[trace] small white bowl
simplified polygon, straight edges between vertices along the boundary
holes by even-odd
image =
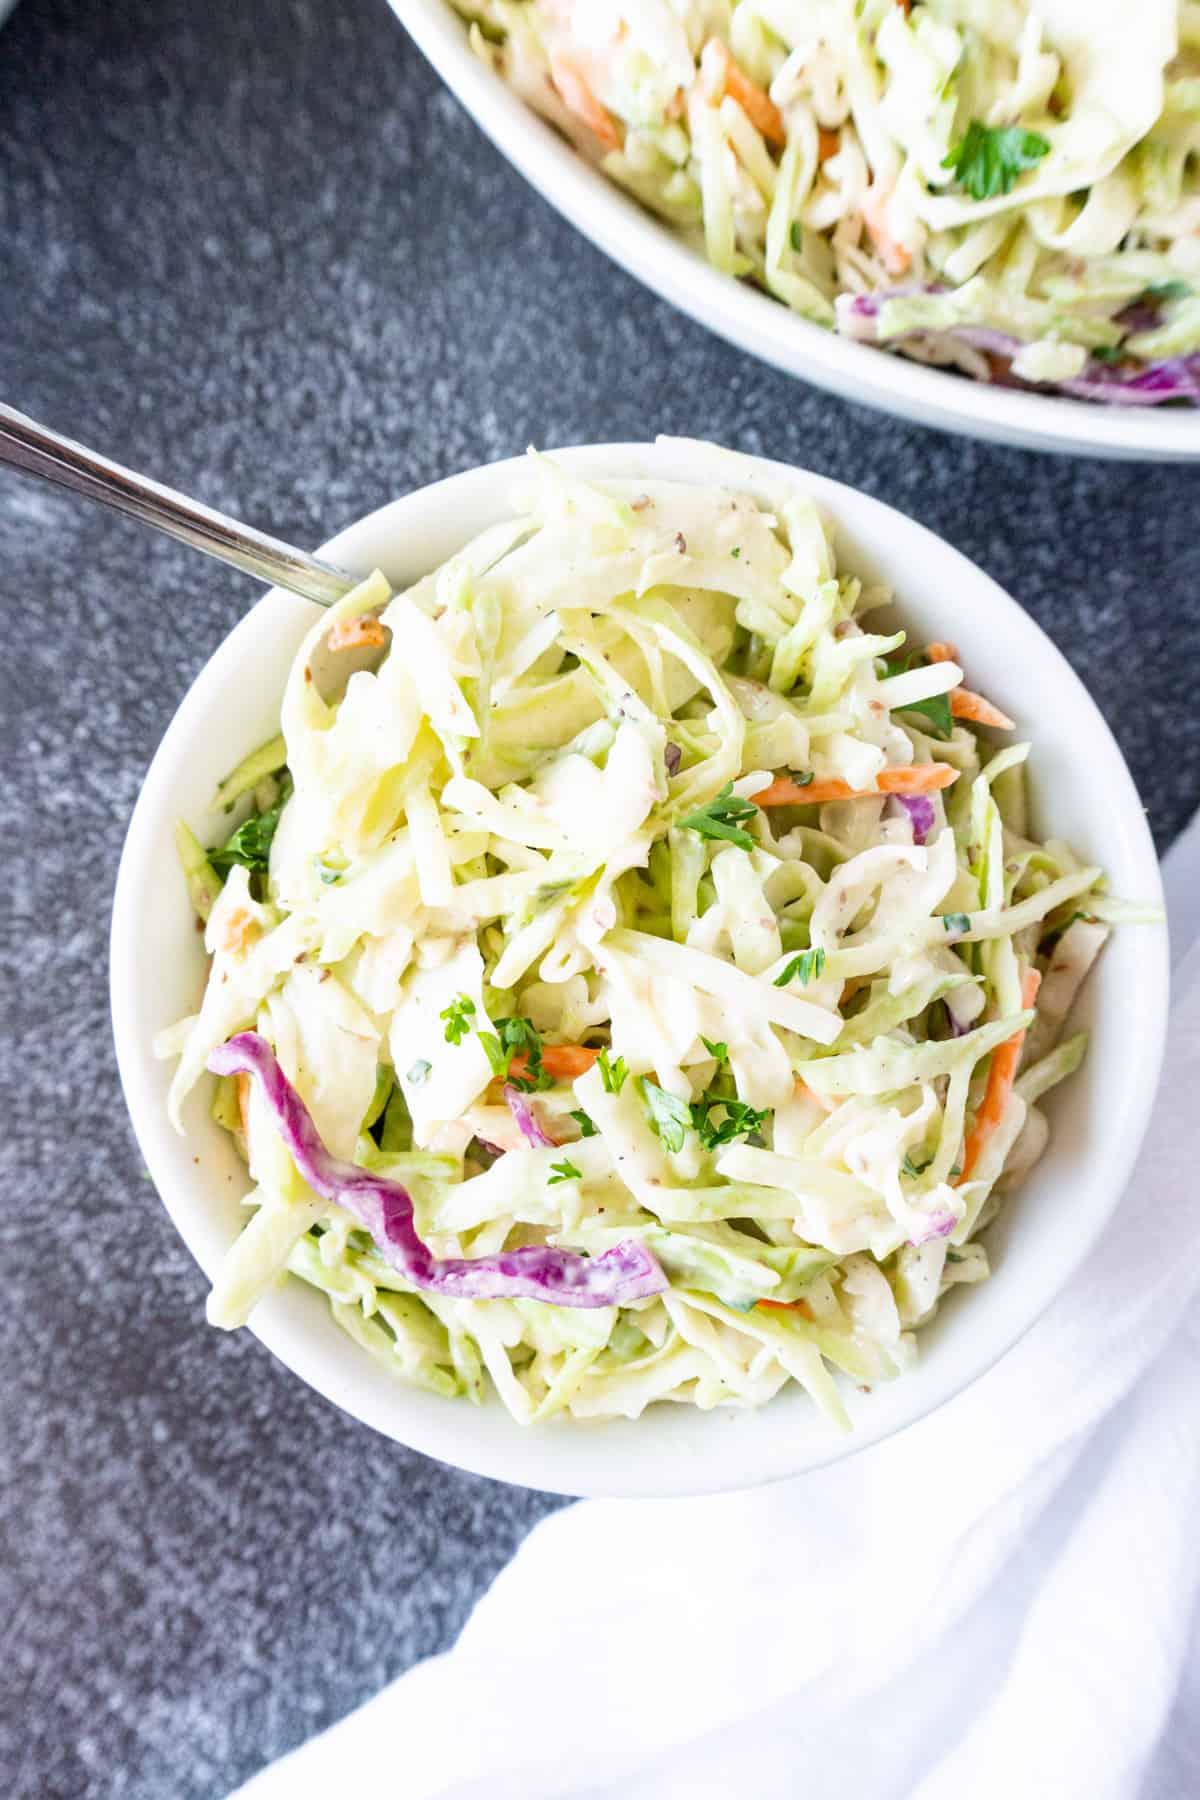
[[[659,1406],[637,1421],[522,1429],[500,1407],[439,1399],[393,1378],[339,1329],[323,1296],[293,1280],[258,1306],[251,1329],[286,1365],[330,1400],[396,1440],[478,1474],[575,1495],[668,1496],[751,1486],[815,1468],[872,1443],[928,1413],[982,1373],[1016,1341],[1073,1276],[1113,1211],[1129,1176],[1148,1120],[1163,1048],[1168,984],[1166,930],[1140,927],[1117,932],[1086,990],[1081,1012],[1095,1035],[1084,1069],[1050,1099],[1053,1135],[1048,1153],[988,1236],[996,1271],[990,1283],[954,1294],[922,1341],[918,1365],[893,1384],[847,1396],[856,1432],[838,1436],[800,1392],[786,1393],[755,1414]],[[240,756],[274,733],[288,664],[316,609],[274,589],[243,619],[196,679],[157,751],[130,824],[113,903],[111,997],[120,1073],[144,1159],[177,1228],[210,1277],[244,1222],[245,1171],[227,1136],[207,1116],[208,1093],[191,1096],[186,1139],[173,1133],[164,1109],[171,1068],[152,1056],[154,1034],[196,1006],[205,960],[173,851],[172,822],[182,815],[207,842],[221,830],[210,804],[217,782]],[[1013,600],[964,557],[905,516],[838,483],[807,474],[801,478],[834,527],[842,566],[890,586],[918,639],[949,638],[958,644],[975,683],[1031,733],[1033,797],[1040,833],[1062,836],[1109,871],[1114,893],[1154,903],[1162,898],[1156,857],[1133,780],[1100,713],[1059,651]],[[407,584],[447,558],[470,536],[512,513],[520,460],[475,469],[393,502],[341,533],[323,548],[331,558],[364,573],[379,565],[396,585]],[[585,477],[727,482],[728,466],[707,446],[666,443],[585,447],[554,454]],[[793,475],[777,464],[745,459],[751,475]],[[204,1330],[198,1291],[195,1329]]]
[[[464,24],[446,0],[388,0],[407,30],[476,122],[514,166],[576,228],[647,287],[736,346],[816,386],[914,422],[1004,444],[1103,457],[1148,460],[1200,459],[1200,407],[1108,407],[1054,395],[1022,392],[985,384],[857,343],[806,320],[760,290],[723,273],[570,146],[471,51]],[[531,297],[536,304],[536,271],[531,271]]]

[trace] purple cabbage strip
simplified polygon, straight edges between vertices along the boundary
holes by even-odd
[[[935,826],[935,811],[932,799],[927,795],[907,796],[899,795],[893,797],[901,808],[907,813],[911,824],[914,843],[920,846],[925,845]]]
[[[248,1073],[257,1079],[285,1144],[304,1180],[320,1197],[343,1206],[367,1229],[384,1259],[416,1287],[463,1299],[526,1298],[564,1306],[587,1308],[625,1304],[663,1291],[669,1285],[655,1258],[637,1240],[627,1239],[593,1260],[570,1251],[540,1246],[527,1246],[475,1259],[437,1259],[416,1233],[410,1196],[401,1184],[331,1156],[308,1111],[265,1040],[256,1032],[242,1032],[212,1052],[207,1065],[216,1074]]]
[[[971,1030],[975,1020],[974,1016],[960,1019],[956,1010],[956,1000],[959,992],[974,993],[972,989],[959,990],[951,989],[943,998],[951,1036],[955,1038],[963,1036]]]
[[[998,384],[1033,392],[1057,393],[1111,405],[1150,406],[1179,400],[1200,406],[1200,352],[1143,365],[1106,363],[1091,357],[1079,376],[1055,382],[1031,383],[1011,375],[998,378]],[[890,300],[946,291],[938,288],[907,286],[866,295],[840,296],[835,303],[838,331],[857,342],[877,344],[877,322],[882,306]],[[915,330],[887,340],[888,345],[902,342],[904,337],[944,338],[983,352],[1012,358],[1023,346],[1022,340],[988,326],[962,324],[938,330]],[[1118,318],[1131,329],[1158,318],[1147,308],[1128,308]]]
[[[503,1087],[503,1096],[511,1114],[527,1143],[535,1147],[556,1147],[556,1141],[545,1132],[538,1122],[529,1102],[523,1094],[509,1083]]]
[[[952,1210],[946,1207],[941,1207],[927,1215],[924,1227],[919,1234],[910,1235],[909,1242],[912,1246],[917,1247],[932,1240],[949,1236],[955,1228],[957,1220]]]
[[[1200,352],[1145,365],[1135,372],[1112,365],[1090,362],[1078,378],[1057,383],[1059,390],[1077,397],[1111,404],[1145,406],[1180,400],[1200,406]]]

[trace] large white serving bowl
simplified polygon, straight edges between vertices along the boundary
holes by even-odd
[[[801,318],[761,291],[717,271],[700,254],[583,158],[514,94],[470,49],[465,27],[446,0],[388,0],[394,11],[452,91],[502,152],[558,211],[638,280],[730,342],[791,374],[844,397],[916,422],[1004,444],[1051,451],[1139,460],[1200,459],[1200,408],[1112,407],[991,386],[850,341]],[[531,305],[537,305],[536,269],[530,269]]]
[[[350,1413],[398,1441],[474,1472],[568,1494],[666,1496],[750,1486],[818,1467],[904,1427],[954,1395],[1009,1349],[1075,1274],[1121,1196],[1148,1119],[1163,1047],[1168,983],[1165,929],[1141,926],[1116,933],[1086,990],[1080,1013],[1095,1035],[1084,1069],[1048,1101],[1054,1134],[1045,1158],[989,1235],[996,1275],[980,1288],[957,1290],[927,1333],[914,1371],[870,1394],[848,1391],[854,1435],[836,1434],[798,1390],[749,1415],[661,1405],[635,1421],[521,1428],[493,1401],[479,1409],[410,1388],[364,1353],[334,1322],[324,1297],[295,1280],[270,1295],[253,1314],[252,1331],[297,1375]],[[135,808],[118,876],[112,930],[111,997],[120,1073],[144,1159],[173,1221],[210,1277],[243,1224],[247,1176],[228,1136],[208,1119],[209,1092],[192,1094],[184,1139],[166,1121],[170,1068],[151,1054],[155,1033],[196,1007],[205,958],[172,847],[173,822],[182,815],[208,843],[222,832],[211,802],[217,782],[242,755],[275,733],[288,663],[317,612],[311,604],[274,589],[242,620],[199,675],[164,737]],[[834,528],[841,565],[894,589],[917,641],[953,639],[974,682],[1032,734],[1035,824],[1105,865],[1117,893],[1155,903],[1162,897],[1157,862],[1136,789],[1106,723],[1062,655],[1018,605],[964,557],[910,519],[838,483],[746,457],[744,485],[791,478],[816,499]],[[512,514],[520,460],[480,467],[395,501],[343,531],[323,548],[331,559],[365,573],[378,565],[398,587],[439,565],[477,531]],[[569,469],[588,477],[728,482],[729,462],[710,446],[665,441],[556,451]],[[249,1345],[242,1378],[253,1380]],[[198,1290],[195,1329],[204,1329]]]

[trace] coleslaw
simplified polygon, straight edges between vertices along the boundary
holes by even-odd
[[[719,270],[756,284],[817,325],[982,379],[1120,405],[1200,404],[1200,0],[820,0],[452,0],[469,22],[473,46],[515,91],[648,209],[696,243]]]
[[[947,1289],[988,1276],[982,1230],[1047,1143],[1043,1096],[1081,1064],[1086,1036],[1063,1032],[1076,995],[1113,923],[1141,915],[1106,895],[1100,869],[1030,831],[1024,783],[1030,744],[1010,742],[1014,722],[967,683],[952,644],[914,645],[878,613],[890,596],[838,567],[828,528],[799,482],[765,489],[761,471],[728,454],[726,485],[584,483],[532,452],[522,508],[402,593],[376,573],[313,624],[293,661],[278,734],[223,781],[215,808],[235,814],[210,850],[179,825],[180,859],[211,962],[199,1010],[161,1035],[158,1053],[178,1059],[168,1101],[174,1123],[207,1071],[218,1076],[210,1106],[249,1166],[248,1218],[209,1295],[211,1322],[234,1328],[287,1271],[326,1293],[337,1321],[394,1373],[437,1393],[480,1400],[488,1383],[518,1421],[636,1416],[655,1401],[756,1407],[795,1381],[840,1425],[847,1420],[835,1372],[867,1386],[902,1372]]]

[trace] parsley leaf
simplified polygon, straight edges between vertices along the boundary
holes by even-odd
[[[734,1097],[730,1097],[714,1092],[710,1089],[693,1102],[690,1111],[692,1124],[706,1149],[711,1150],[731,1142],[739,1136],[758,1130],[767,1118],[769,1109],[758,1110]]]
[[[1189,297],[1192,291],[1188,283],[1181,280],[1173,279],[1149,286],[1144,291],[1146,297],[1160,301],[1172,301]]]
[[[607,1050],[601,1050],[598,1057],[598,1063],[605,1091],[619,1096],[628,1074],[628,1070],[624,1057],[620,1056],[610,1062]]]
[[[906,1153],[901,1166],[902,1173],[911,1179],[917,1179],[930,1165],[933,1159],[929,1158],[918,1164]]]
[[[588,1114],[582,1110],[572,1110],[569,1115],[579,1125],[581,1137],[585,1139],[598,1135],[596,1126]]]
[[[691,829],[706,838],[726,840],[745,850],[754,850],[754,839],[736,823],[756,816],[757,809],[752,802],[733,795],[731,781],[711,800],[703,807],[679,821],[681,827]]]
[[[447,1007],[440,1012],[439,1017],[445,1024],[445,1042],[455,1045],[459,1045],[470,1029],[469,1020],[476,1012],[475,1004],[467,995],[459,994],[453,998]]]
[[[708,1052],[719,1064],[724,1065],[728,1060],[728,1052],[727,1045],[721,1041],[713,1042],[702,1035],[701,1040]]]
[[[895,709],[900,712],[916,713],[927,717],[935,729],[937,735],[942,738],[949,738],[953,729],[950,699],[948,694],[944,693],[922,701],[907,703]]]
[[[942,161],[942,167],[953,169],[960,185],[976,200],[985,200],[1010,193],[1020,173],[1033,168],[1050,151],[1050,144],[1044,137],[1018,126],[991,128],[974,119],[962,138]]]
[[[250,815],[222,846],[208,851],[207,858],[213,869],[225,880],[233,866],[239,864],[251,872],[267,872],[271,846],[283,807],[290,792],[290,783],[286,783],[275,805],[263,813]]]
[[[971,928],[971,919],[969,914],[959,912],[942,915],[942,922],[945,932],[968,932]]]
[[[788,770],[789,777],[797,786],[804,787],[811,784],[814,779],[814,771],[798,771]]]
[[[950,738],[953,728],[953,722],[949,694],[940,694],[925,700],[897,705],[894,710],[899,713],[916,713],[927,717],[939,737]],[[899,675],[912,669],[929,666],[928,658],[905,654],[886,659],[884,665],[888,675]]]
[[[647,1110],[652,1129],[668,1151],[682,1150],[686,1130],[692,1125],[692,1115],[688,1104],[667,1092],[647,1078],[641,1078],[639,1085]]]
[[[803,248],[803,229],[800,220],[792,220],[789,229],[789,239],[792,249],[799,253]]]
[[[790,959],[773,983],[777,987],[784,987],[794,978],[798,976],[801,985],[807,985],[809,981],[819,979],[824,967],[826,954],[822,947],[807,950]]]
[[[334,885],[340,882],[345,872],[345,865],[340,866],[333,864],[326,856],[315,858],[314,866],[321,882],[325,885]]]
[[[542,1044],[540,1034],[529,1019],[522,1017],[507,1017],[496,1020],[496,1033],[482,1031],[478,1034],[496,1079],[509,1081],[512,1086],[527,1092],[541,1091],[554,1085],[553,1080],[542,1066]],[[516,1054],[523,1054],[526,1060],[524,1070],[518,1075],[510,1075],[510,1066]]]
[[[546,1185],[553,1185],[571,1179],[581,1179],[582,1171],[575,1165],[568,1160],[564,1160],[550,1165],[552,1172]]]
[[[427,1079],[431,1071],[432,1065],[428,1060],[419,1059],[410,1066],[406,1074],[406,1080],[411,1085],[418,1086],[423,1084]]]

